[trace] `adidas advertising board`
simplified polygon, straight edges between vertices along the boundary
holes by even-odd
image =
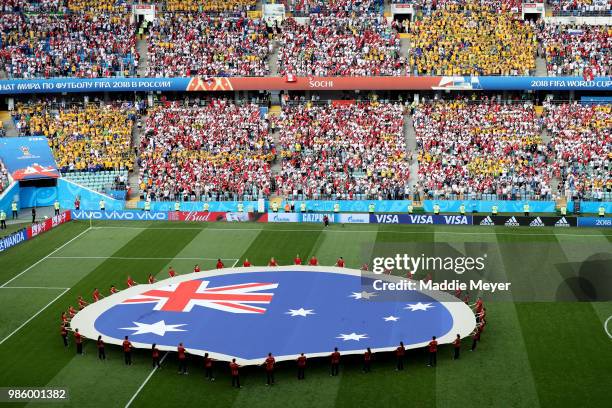
[[[532,227],[576,227],[578,222],[576,217],[548,216],[532,216],[528,217],[522,216],[473,216],[473,225],[490,226],[498,226],[517,227],[521,226]]]

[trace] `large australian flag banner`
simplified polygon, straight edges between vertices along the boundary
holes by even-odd
[[[77,314],[70,325],[87,337],[94,338],[101,334],[108,343],[120,344],[127,334],[135,347],[148,348],[154,342],[162,350],[174,351],[181,341],[190,353],[202,355],[207,351],[214,358],[225,360],[236,358],[240,364],[260,364],[270,351],[280,360],[294,359],[302,352],[311,357],[326,356],[336,347],[345,354],[362,353],[368,346],[374,351],[392,351],[402,340],[407,348],[423,347],[435,334],[441,343],[450,342],[459,334],[463,337],[468,336],[475,326],[475,318],[469,307],[448,294],[440,292],[407,291],[398,296],[387,296],[372,289],[374,280],[395,278],[387,275],[364,275],[361,271],[334,267],[291,266],[287,267],[257,267],[224,269],[190,274],[168,279],[149,285],[138,285],[91,304]]]

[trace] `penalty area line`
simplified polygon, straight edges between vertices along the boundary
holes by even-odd
[[[91,230],[91,227],[89,227],[59,247],[54,250],[50,253],[33,264],[15,276],[4,283],[0,287],[4,287],[30,270],[62,249],[74,241],[79,238],[87,232]]]
[[[157,370],[155,366],[143,382],[130,399],[126,404],[124,408],[128,408],[136,398],[148,382],[153,375]],[[163,363],[168,354],[168,352],[166,352],[162,357],[160,361],[160,365]]]
[[[129,260],[198,260],[213,261],[217,261],[219,258],[191,257],[126,257],[104,256],[52,256],[48,259],[106,259]],[[239,261],[234,258],[221,258],[222,259],[230,261]]]
[[[0,345],[2,344],[21,329],[45,310],[56,301],[61,297],[68,291],[71,289],[67,288],[62,291],[62,292],[36,313],[22,324],[16,329],[3,339],[0,341]]]

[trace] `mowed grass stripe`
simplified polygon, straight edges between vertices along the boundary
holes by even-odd
[[[470,351],[472,340],[471,336],[462,340],[461,356],[459,360],[451,360],[452,347],[444,345],[441,349],[440,367],[436,373],[436,405],[440,407],[456,406],[457,401],[470,401],[472,405],[487,406],[497,406],[502,400],[506,406],[521,407],[537,407],[539,403],[523,338],[520,336],[521,328],[511,292],[489,293],[478,293],[471,291],[471,304],[475,301],[477,296],[482,296],[488,313],[488,322],[486,330],[475,352]],[[487,255],[485,272],[479,273],[466,273],[460,277],[463,282],[470,279],[488,282],[508,282],[503,255],[496,240],[491,242],[489,236],[482,236],[469,243],[449,242],[456,249],[471,256],[482,256]],[[448,235],[441,237],[436,235],[437,244],[443,244],[449,239]],[[457,277],[450,272],[441,279],[452,279]],[[470,253],[467,249],[480,248],[481,253]],[[480,247],[478,240],[484,241]]]
[[[120,391],[116,392],[105,386],[107,376],[103,371],[91,370],[83,368],[96,361],[95,356],[79,357],[75,356],[73,344],[69,349],[64,349],[59,338],[59,315],[79,294],[91,293],[94,287],[107,288],[114,282],[124,281],[127,274],[132,274],[136,280],[146,276],[146,272],[141,263],[131,262],[120,263],[110,260],[100,265],[80,281],[63,297],[51,306],[0,347],[0,357],[5,364],[14,368],[0,373],[0,384],[23,386],[43,386],[49,383],[64,369],[69,370],[71,392],[71,404],[84,405],[91,404],[93,395],[99,401],[111,401],[110,406],[125,403],[131,396]],[[185,231],[180,234],[169,231],[151,231],[143,230],[113,255],[120,256],[137,253],[147,256],[154,253],[158,256],[173,256],[196,235],[197,231]],[[126,384],[133,380],[133,391],[139,386],[137,379],[134,380],[136,368],[131,372],[117,372],[116,376],[126,376],[123,380]],[[85,349],[93,354],[94,345],[88,341]],[[90,253],[94,253],[97,243],[94,239],[90,244]]]
[[[600,320],[589,303],[585,302],[580,303],[572,301],[556,302],[552,299],[546,302],[517,302],[516,307],[523,337],[525,344],[540,403],[544,407],[569,406],[583,406],[586,400],[591,406],[604,406],[609,403],[609,385],[612,381],[612,354],[609,347],[609,340],[602,335]],[[545,242],[547,245],[530,245],[526,242],[522,251],[514,256],[504,251],[505,262],[516,275],[513,280],[530,279],[534,289],[533,300],[539,300],[540,293],[547,297],[559,288],[563,278],[559,268],[548,267],[546,273],[535,266],[544,264],[561,265],[568,263],[565,254],[554,233],[548,237],[531,238],[536,242]],[[507,242],[509,238],[499,236],[499,242]],[[529,264],[532,268],[520,267]]]

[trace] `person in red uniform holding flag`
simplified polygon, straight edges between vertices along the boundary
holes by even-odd
[[[148,277],[148,284],[151,284],[155,283],[155,279],[152,274],[149,274]]]
[[[124,355],[124,360],[126,365],[132,365],[132,359],[131,354],[133,346],[129,340],[127,335],[126,335],[122,344]]]
[[[249,258],[245,258],[245,261],[243,263],[243,267],[251,267],[251,264],[249,260],[247,259]]]
[[[118,291],[114,285],[111,285],[110,290],[110,294],[112,295],[116,293],[118,293]]]
[[[397,360],[397,365],[396,370],[399,371],[404,369],[404,365],[405,347],[402,341],[400,341],[400,343],[395,352]]]
[[[220,260],[222,259],[219,259],[217,260],[216,269],[223,269],[224,267],[224,263]]]
[[[160,363],[160,355],[159,350],[156,346],[156,343],[153,343],[152,346],[152,356],[153,368],[161,368]]]
[[[297,357],[298,373],[298,380],[303,380],[305,377],[305,369],[307,357],[302,352],[298,358]]]
[[[436,336],[432,336],[432,340],[429,342],[428,346],[429,358],[429,362],[428,367],[435,367],[437,363],[437,349],[438,343],[436,339]]]
[[[331,376],[336,376],[340,373],[339,372],[340,354],[337,347],[336,348],[335,346],[334,351],[330,356],[331,362]]]
[[[265,384],[269,385],[267,386],[274,385],[275,381],[274,380],[274,374],[275,358],[273,357],[271,352],[270,352],[264,362],[267,378],[267,383]]]
[[[74,318],[75,314],[76,316],[76,311],[74,307],[72,305],[68,307],[70,308],[69,309],[68,311],[70,319]]]
[[[268,266],[274,267],[278,266],[278,264],[274,257],[271,257],[270,261],[268,262]]]
[[[370,349],[369,346],[364,354],[364,359],[363,372],[365,373],[369,373],[371,370],[371,366],[372,354]]]
[[[236,359],[234,357],[229,365],[231,373],[232,381],[232,387],[234,387],[241,388],[240,383],[239,372],[239,368],[240,366],[236,363]]]
[[[341,268],[345,267],[345,260],[344,262],[343,257],[339,257],[336,263],[337,268],[338,267],[342,267]]]
[[[473,340],[471,348],[471,351],[474,351],[476,349],[477,345],[480,340],[481,334],[483,329],[483,325],[479,325],[473,333],[472,336],[473,336]]]
[[[454,351],[453,360],[456,360],[460,358],[461,339],[459,334],[457,334],[455,339],[452,344],[453,344]]]
[[[65,324],[61,324],[60,329],[60,333],[63,341],[64,347],[68,347],[67,332],[66,326]]]
[[[194,273],[201,272],[201,268],[200,268],[199,264],[196,264],[194,267],[193,271]]]
[[[105,345],[101,335],[99,335],[99,336],[96,343],[98,351],[98,358],[103,361],[107,360],[106,359],[105,350]]]
[[[127,284],[128,288],[131,287],[135,286],[137,283],[132,279],[130,275],[128,275],[127,280]]]
[[[68,323],[68,318],[66,312],[62,312],[61,317],[61,324],[63,325],[67,325]]]
[[[205,377],[210,381],[215,381],[215,379],[213,373],[213,360],[210,356],[209,358],[209,353],[205,353],[204,357]]]
[[[314,255],[310,258],[309,263],[309,265],[312,266],[318,266],[318,260]]]
[[[98,288],[95,288],[92,295],[94,303],[100,300],[101,296],[99,291]]]
[[[82,355],[83,355],[83,344],[82,346],[83,337],[79,332],[78,327],[76,330],[75,328],[74,337],[76,346],[76,350],[77,354]]]
[[[183,345],[183,343],[179,343],[178,347],[177,348],[179,364],[179,374],[183,374],[186,375],[188,374],[187,369],[187,361],[186,355],[187,353],[185,348]]]
[[[81,310],[85,307],[86,307],[88,303],[84,300],[82,296],[79,296],[78,300],[79,310]]]
[[[172,266],[170,266],[168,270],[169,277],[172,278],[176,276],[176,273]]]
[[[302,260],[299,255],[298,253],[294,259],[294,265],[302,265]]]

